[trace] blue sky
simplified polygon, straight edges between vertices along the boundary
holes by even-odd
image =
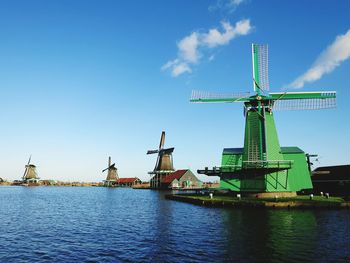
[[[166,146],[175,146],[174,163],[176,168],[190,168],[194,171],[207,166],[219,165],[223,147],[242,147],[244,122],[241,104],[189,104],[189,97],[192,89],[219,92],[252,91],[251,43],[267,43],[269,47],[269,73],[271,91],[289,90],[294,91],[337,90],[337,109],[314,111],[283,111],[274,113],[281,146],[298,146],[307,152],[320,154],[318,165],[349,164],[350,133],[349,114],[347,99],[350,95],[348,84],[350,73],[349,1],[259,1],[255,0],[149,1],[2,1],[0,11],[0,113],[1,177],[11,180],[20,178],[30,153],[42,179],[99,181],[105,178],[101,171],[106,165],[109,154],[116,163],[121,177],[136,176],[144,180],[150,179],[146,173],[154,168],[155,156],[147,156],[146,151],[157,147],[161,131],[167,131]]]

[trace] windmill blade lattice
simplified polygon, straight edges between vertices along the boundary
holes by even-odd
[[[28,168],[26,164],[24,173],[23,175],[22,178],[24,180],[25,179]]]
[[[298,92],[292,93],[294,92],[286,93],[271,93],[270,95],[276,98],[273,103],[273,110],[312,110],[332,108],[336,108],[336,92],[331,91],[329,92],[302,92],[296,93]]]
[[[159,152],[159,150],[149,150],[148,149],[147,154],[154,154]]]
[[[336,99],[334,98],[330,99],[308,99],[288,100],[284,100],[276,101],[273,106],[274,111],[275,110],[315,110],[320,109],[335,108],[336,106]]]
[[[191,95],[190,102],[201,103],[213,102],[211,103],[220,102],[239,102],[246,101],[246,99],[250,96],[249,92],[228,93],[214,93],[205,91],[201,91],[193,90]]]
[[[253,72],[254,86],[254,90],[260,89],[262,91],[269,91],[268,67],[268,45],[253,44],[252,46],[253,58]]]
[[[159,147],[159,149],[162,149],[164,147],[165,139],[165,131],[162,131],[160,142]]]

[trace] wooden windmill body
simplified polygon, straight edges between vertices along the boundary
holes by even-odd
[[[165,140],[165,131],[162,131],[159,147],[157,150],[150,150],[146,153],[149,154],[153,154],[157,153],[158,154],[156,164],[154,170],[148,173],[152,176],[152,177],[150,181],[150,187],[153,188],[158,189],[156,188],[161,188],[163,179],[169,174],[174,172],[176,170],[174,170],[172,154],[174,150],[174,147],[170,148],[164,148]]]
[[[30,163],[31,161],[31,157],[30,155],[28,162],[25,166],[25,170],[23,175],[22,178],[23,185],[31,185],[29,186],[39,185],[39,178],[37,174],[36,167],[35,165]]]
[[[104,182],[104,186],[109,187],[117,186],[119,177],[118,176],[117,168],[115,167],[115,163],[111,164],[111,157],[109,157],[108,160],[108,167],[103,170],[102,169],[102,173],[106,171],[107,169],[107,176],[105,180],[102,182]]]

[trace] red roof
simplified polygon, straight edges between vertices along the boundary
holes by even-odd
[[[178,170],[166,176],[162,182],[163,183],[170,183],[174,180],[176,179],[179,180],[188,170],[186,169],[184,170]]]
[[[132,183],[136,181],[136,180],[140,180],[139,179],[135,177],[136,178],[120,178],[118,179],[118,183]]]

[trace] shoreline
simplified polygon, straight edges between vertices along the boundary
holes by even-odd
[[[17,187],[15,186],[33,187],[102,187],[104,186],[98,183],[87,183],[83,182],[81,183],[77,183],[73,182],[75,183],[71,183],[53,184],[36,184],[32,185],[18,184],[6,183],[0,184],[0,186],[6,186],[13,187],[11,186]]]
[[[222,196],[218,195],[213,197],[212,200],[209,196],[197,195],[188,195],[170,194],[166,195],[166,199],[170,200],[183,202],[190,203],[196,205],[208,207],[225,208],[250,208],[273,209],[350,209],[350,202],[346,201],[342,198],[338,197],[333,197],[325,198],[327,197],[315,196],[311,201],[309,196],[298,196],[294,198],[279,198],[276,200],[273,198],[242,198],[240,199],[236,197],[230,196]]]

